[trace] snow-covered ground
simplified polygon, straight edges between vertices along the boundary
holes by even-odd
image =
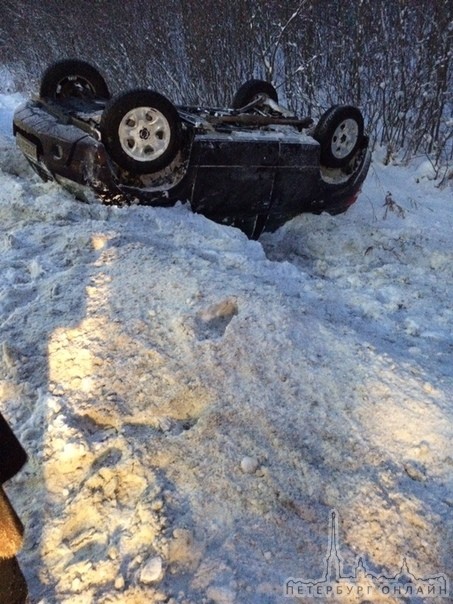
[[[31,603],[99,604],[116,603],[270,604],[314,601],[309,596],[284,598],[284,582],[290,577],[317,580],[325,571],[330,512],[337,510],[339,552],[347,575],[359,556],[374,574],[396,575],[406,558],[409,570],[418,577],[453,576],[453,303],[453,189],[439,190],[429,178],[429,165],[385,168],[377,155],[358,202],[347,214],[338,217],[304,215],[254,243],[237,230],[215,224],[181,206],[172,209],[116,208],[80,204],[58,186],[40,182],[16,149],[10,131],[11,113],[19,97],[0,95],[0,407],[30,455],[26,468],[8,485],[7,491],[26,527],[26,543],[18,559],[28,580]],[[398,602],[398,594],[361,591],[353,585],[328,600],[338,602]],[[418,595],[403,593],[409,602],[442,601]]]

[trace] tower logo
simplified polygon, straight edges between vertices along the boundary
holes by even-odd
[[[338,513],[333,509],[330,514],[328,546],[323,575],[319,579],[288,578],[284,585],[284,596],[295,598],[332,598],[343,595],[347,596],[376,598],[378,596],[408,597],[412,596],[425,598],[434,597],[449,597],[449,578],[443,574],[437,574],[423,578],[415,576],[410,570],[405,558],[395,576],[375,575],[365,566],[362,556],[358,558],[350,574],[345,574],[343,560],[339,554],[338,537]]]

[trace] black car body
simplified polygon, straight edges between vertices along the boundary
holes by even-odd
[[[310,118],[298,118],[277,104],[275,89],[265,82],[252,80],[239,89],[231,109],[173,106],[160,94],[144,90],[130,91],[109,101],[106,90],[97,91],[87,75],[82,78],[82,90],[75,76],[61,76],[89,64],[77,61],[63,61],[57,64],[57,72],[48,91],[49,78],[44,74],[40,95],[16,109],[13,126],[17,144],[41,178],[55,180],[83,199],[89,189],[106,203],[137,203],[154,206],[172,206],[178,201],[189,202],[192,210],[218,222],[237,226],[256,239],[263,230],[274,230],[291,218],[303,212],[343,213],[355,200],[369,168],[370,154],[361,116],[357,109],[346,106],[332,107],[314,127]],[[341,127],[352,130],[349,143],[333,142],[342,134]],[[47,70],[55,76],[55,65]]]

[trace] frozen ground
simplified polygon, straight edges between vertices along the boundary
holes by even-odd
[[[215,224],[180,207],[170,209],[116,208],[80,204],[57,186],[40,182],[14,147],[9,127],[17,97],[0,96],[0,406],[30,455],[29,463],[7,490],[28,530],[20,561],[29,584],[32,603],[99,604],[115,603],[272,604],[314,600],[282,597],[286,578],[318,579],[324,573],[330,510],[337,510],[339,549],[347,575],[359,556],[374,574],[396,575],[405,557],[410,571],[419,577],[453,575],[453,491],[452,364],[453,205],[451,188],[437,190],[425,164],[414,168],[384,167],[377,157],[358,203],[345,216],[301,216],[259,243],[248,241],[239,231]],[[353,585],[329,602],[397,602],[396,594],[365,596]],[[406,602],[442,601],[413,595]],[[389,191],[394,203],[383,205]]]

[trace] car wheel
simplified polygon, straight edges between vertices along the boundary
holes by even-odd
[[[67,59],[51,64],[44,72],[41,80],[40,93],[40,97],[63,101],[73,97],[85,99],[100,98],[107,99],[111,97],[106,83],[103,77],[96,68],[86,62],[78,60]]]
[[[278,104],[278,95],[276,90],[273,85],[266,81],[255,79],[251,79],[243,84],[238,90],[235,95],[232,102],[232,109],[239,109],[251,103],[257,95],[265,95]]]
[[[112,99],[106,107],[102,115],[100,125],[101,139],[112,159],[121,167],[129,171],[139,174],[151,173],[161,169],[171,163],[180,148],[181,142],[181,123],[179,115],[175,107],[168,99],[156,92],[148,90],[133,90],[121,94]]]
[[[324,113],[316,126],[312,137],[319,142],[321,147],[321,164],[329,168],[340,168],[346,166],[355,154],[360,146],[364,132],[364,124],[362,115],[359,109],[352,106],[341,105],[332,107]]]

